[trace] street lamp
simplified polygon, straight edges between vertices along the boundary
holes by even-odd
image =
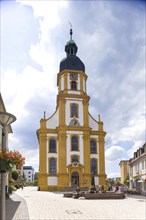
[[[13,115],[9,113],[5,112],[0,112],[0,123],[2,126],[2,147],[3,151],[6,151],[6,127],[8,126],[15,121],[16,121],[16,117]],[[5,207],[5,175],[6,171],[1,171],[1,219],[4,220],[6,219],[5,210],[6,212]]]

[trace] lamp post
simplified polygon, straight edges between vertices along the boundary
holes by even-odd
[[[2,150],[5,151],[6,151],[6,127],[8,126],[15,121],[16,121],[16,117],[13,115],[9,113],[5,112],[0,112],[0,123],[2,126]],[[7,219],[6,218],[5,211],[6,213],[5,206],[5,175],[6,171],[4,170],[2,171],[1,172],[1,219],[3,220]]]

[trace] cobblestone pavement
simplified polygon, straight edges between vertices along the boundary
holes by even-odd
[[[85,200],[69,198],[64,198],[62,193],[58,192],[45,192],[37,191],[37,187],[26,187],[22,190],[20,189],[16,191],[12,197],[13,201],[15,200],[18,204],[18,198],[20,203],[17,207],[16,211],[12,219],[17,220],[23,219],[24,220],[30,219],[31,220],[70,220],[74,219],[89,220],[111,220],[109,219],[116,220],[146,220],[146,199],[142,196],[126,196],[126,198],[121,200]],[[8,212],[11,210],[7,207]],[[21,210],[24,205],[23,211]]]

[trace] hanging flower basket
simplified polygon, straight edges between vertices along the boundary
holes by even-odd
[[[25,158],[23,157],[22,156],[18,151],[4,151],[1,147],[0,150],[0,172],[3,172],[10,171],[10,170],[15,164],[16,168],[21,168],[25,163]]]
[[[12,168],[12,164],[10,164],[7,160],[3,159],[0,159],[0,172],[3,173],[4,173],[11,170]]]

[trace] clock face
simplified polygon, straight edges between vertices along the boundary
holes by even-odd
[[[78,80],[78,74],[74,73],[71,73],[70,76],[70,80]]]

